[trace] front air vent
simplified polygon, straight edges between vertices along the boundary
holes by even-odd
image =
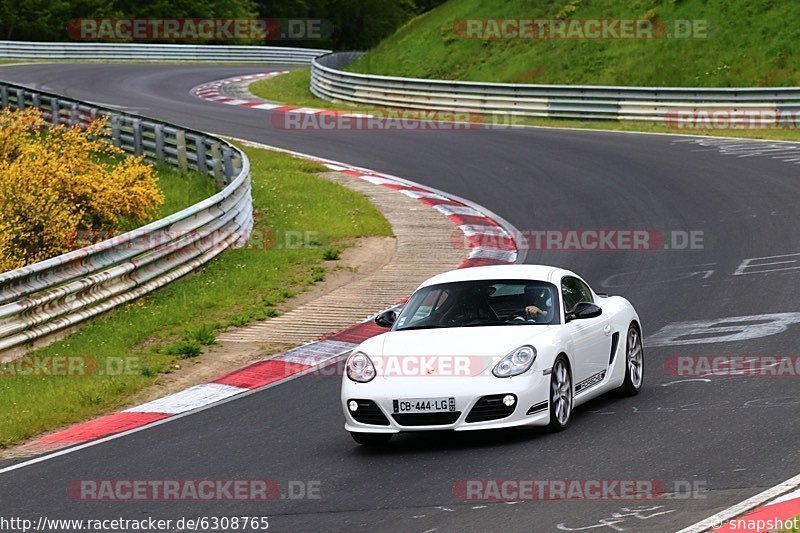
[[[544,410],[548,407],[548,403],[549,402],[545,401],[531,406],[526,413],[526,416],[531,415]]]
[[[422,413],[402,413],[392,414],[392,416],[399,425],[406,426],[423,426],[450,425],[456,422],[462,413],[456,410],[452,412]]]
[[[391,425],[389,421],[374,401],[363,399],[357,399],[355,400],[358,404],[358,409],[355,411],[349,411],[355,421],[365,424],[385,426]],[[349,402],[354,400],[347,400]]]
[[[509,394],[494,395],[481,397],[472,408],[465,421],[468,423],[481,422],[500,419],[510,416],[514,412],[516,405],[516,401],[510,406],[506,406],[503,402],[503,398]]]
[[[613,364],[617,350],[619,342],[620,332],[615,332],[612,336],[611,350],[610,353],[609,366]]]

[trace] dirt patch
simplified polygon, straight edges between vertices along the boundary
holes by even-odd
[[[208,382],[225,374],[270,355],[292,348],[294,343],[221,343],[205,348],[202,354],[194,358],[181,360],[176,363],[181,367],[167,374],[162,374],[156,384],[143,390],[131,397],[129,405],[138,405],[185,389],[195,385]],[[326,262],[326,271],[325,280],[309,287],[303,292],[281,303],[277,309],[282,313],[290,311],[379,270],[391,261],[396,251],[395,239],[391,237],[367,237],[354,240],[353,245],[343,250],[339,260]],[[226,334],[249,328],[253,324],[239,328],[230,328]]]

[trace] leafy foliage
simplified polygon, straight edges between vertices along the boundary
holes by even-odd
[[[153,0],[146,2],[131,0],[24,0],[23,5],[13,0],[0,0],[0,39],[44,41],[68,41],[67,25],[70,20],[81,18],[219,18],[322,19],[333,25],[333,34],[322,39],[272,41],[265,44],[319,48],[352,49],[366,49],[376,44],[409,19],[440,4],[443,0]]]
[[[12,111],[4,108],[0,113],[0,271],[10,270],[66,252],[75,247],[81,233],[101,229],[111,233],[122,220],[143,222],[151,218],[164,200],[152,167],[144,163],[142,158],[119,158],[123,151],[102,140],[106,134],[105,122],[99,119],[86,128],[59,126],[46,128],[38,110]]]

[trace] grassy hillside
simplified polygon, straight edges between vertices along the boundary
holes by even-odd
[[[357,72],[430,78],[530,83],[560,83],[679,86],[800,86],[800,28],[792,22],[800,20],[800,3],[771,0],[635,0],[624,2],[613,0],[451,0],[436,9],[409,22],[351,68]],[[706,20],[708,25],[707,38],[634,40],[612,39],[598,40],[552,39],[482,40],[465,38],[454,31],[454,22],[465,19],[494,19],[498,18],[655,19],[670,28],[673,20]]]

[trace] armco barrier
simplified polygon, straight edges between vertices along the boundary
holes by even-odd
[[[701,113],[713,114],[715,110],[724,110],[730,122],[746,124],[754,120],[771,124],[785,113],[797,113],[800,109],[800,88],[689,88],[546,85],[493,83],[420,79],[360,74],[342,70],[361,56],[362,52],[336,52],[312,59],[310,89],[316,96],[328,100],[382,106],[491,114],[495,113],[542,117],[585,119],[605,119],[679,122],[682,116],[691,119]]]
[[[253,223],[248,159],[241,151],[220,138],[167,123],[7,83],[0,83],[0,102],[2,106],[21,109],[32,107],[40,108],[49,122],[69,125],[82,124],[101,116],[108,117],[112,142],[129,154],[144,155],[148,160],[162,162],[181,169],[195,168],[216,180],[220,192],[184,210],[132,231],[45,261],[0,274],[0,356],[13,356],[25,351],[33,342],[51,336],[88,318],[143,295],[197,268],[230,246],[245,242]]]
[[[148,61],[211,61],[262,62],[288,64],[307,64],[315,57],[330,51],[319,49],[259,46],[211,45],[115,43],[55,43],[8,41],[0,41],[0,59],[31,59],[48,60],[52,59],[79,60],[105,60],[120,61],[129,60]]]

